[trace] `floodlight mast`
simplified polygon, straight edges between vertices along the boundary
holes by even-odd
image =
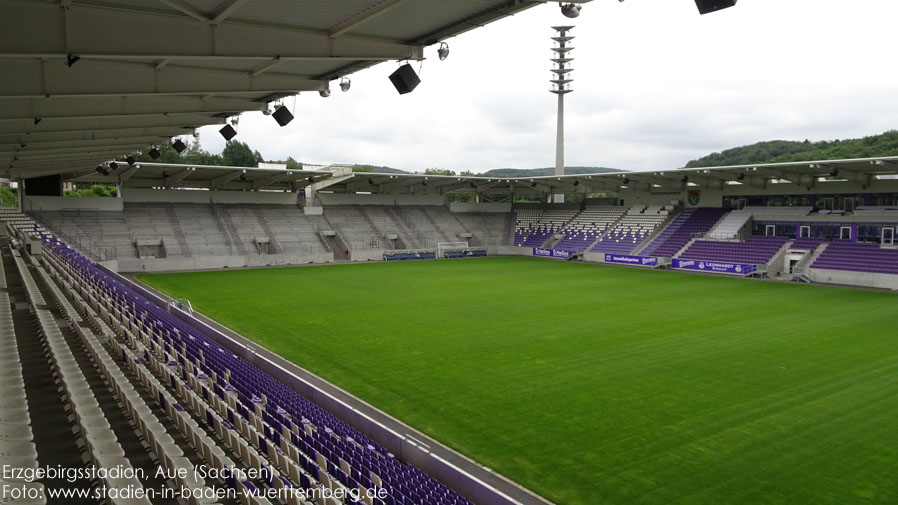
[[[567,35],[574,26],[557,26],[552,28],[557,32],[551,39],[557,44],[552,49],[556,54],[551,60],[554,64],[551,71],[556,74],[550,81],[553,86],[549,91],[557,95],[558,104],[556,142],[556,158],[555,175],[560,176],[564,175],[564,95],[573,91],[571,87],[573,80],[568,74],[573,70],[569,65],[573,58],[568,57],[568,53],[575,49],[567,44],[575,37]],[[554,194],[554,203],[564,203],[564,194]]]

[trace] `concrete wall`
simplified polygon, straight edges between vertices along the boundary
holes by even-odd
[[[84,209],[113,212],[121,212],[123,209],[123,201],[121,198],[99,197],[64,197],[42,196],[32,196],[24,195],[23,211],[54,211],[80,209]]]
[[[496,249],[497,254],[505,256],[532,256],[533,248],[531,247],[507,246],[498,246]]]
[[[333,253],[314,253],[308,254],[249,255],[188,257],[166,258],[126,259],[108,261],[101,263],[108,269],[119,272],[153,272],[199,270],[207,270],[233,268],[296,265],[312,263],[326,263],[333,262]]]
[[[894,290],[898,290],[898,275],[868,273],[866,272],[855,272],[814,268],[809,269],[814,276],[815,282],[877,288]]]
[[[209,204],[211,198],[215,203],[230,204],[268,204],[295,205],[297,201],[297,194],[292,192],[213,191],[193,190],[159,190],[135,188],[123,188],[122,193],[124,203],[160,202]]]
[[[436,205],[437,206],[444,206],[446,202],[444,195],[394,195],[360,194],[326,193],[319,192],[317,195],[322,205],[376,205],[393,206],[397,205],[420,206]]]
[[[656,191],[647,191],[643,189],[633,188],[618,190],[618,198],[624,200],[625,206],[638,205],[666,205],[672,200],[678,200],[685,204],[686,200],[687,192],[668,188],[656,188]],[[703,193],[702,201],[698,206],[707,207],[720,207],[722,204],[722,198],[706,198]]]
[[[512,203],[478,203],[450,202],[449,206],[450,212],[475,212],[498,213],[506,213],[512,211]]]

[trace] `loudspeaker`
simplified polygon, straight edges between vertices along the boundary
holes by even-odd
[[[281,127],[285,126],[293,120],[294,116],[290,112],[285,106],[281,106],[272,113],[272,117],[276,120]]]
[[[414,90],[421,81],[410,64],[405,64],[392,73],[389,78],[398,92],[401,94],[405,94]]]
[[[696,0],[696,4],[701,15],[735,6],[737,0]]]
[[[237,133],[235,129],[231,125],[227,124],[222,128],[219,131],[223,138],[228,141],[235,137]]]

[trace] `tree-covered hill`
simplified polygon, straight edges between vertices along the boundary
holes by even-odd
[[[898,156],[898,130],[891,130],[879,135],[855,139],[812,142],[808,140],[801,142],[780,140],[760,142],[750,145],[729,149],[687,162],[686,168],[789,162],[876,157],[885,156]]]

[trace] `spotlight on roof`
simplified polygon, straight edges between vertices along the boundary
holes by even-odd
[[[329,88],[327,88],[325,89],[319,90],[319,94],[322,98],[326,98],[330,96],[331,94],[331,92]]]
[[[707,14],[716,11],[734,6],[737,0],[696,0],[696,4],[701,15]]]
[[[686,183],[688,183],[689,179],[689,177],[684,175],[681,179],[681,182],[685,184]]]
[[[277,122],[281,127],[283,127],[290,123],[294,118],[294,117],[287,107],[281,104],[272,114],[272,116]]]
[[[232,139],[237,135],[237,131],[229,124],[227,124],[218,131],[226,141],[230,141]]]
[[[126,162],[127,162],[129,166],[133,166],[135,164],[136,160],[133,155],[128,155],[126,158]]]
[[[566,4],[561,4],[561,11],[564,16],[570,18],[574,18],[579,17],[582,6],[572,3]]]
[[[623,185],[628,185],[630,183],[630,179],[629,178],[625,176],[622,181]]]
[[[242,173],[239,178],[242,181],[246,181],[247,179],[246,173]]]
[[[840,173],[838,169],[834,167],[830,172],[830,176],[833,177],[837,177],[839,174]]]
[[[575,180],[573,184],[573,186],[577,186],[581,183],[580,182],[579,180]]]
[[[160,155],[160,151],[154,146],[152,146],[150,150],[149,149],[148,154],[151,158],[151,159],[155,160],[159,159]]]
[[[115,170],[117,169],[119,165],[115,161],[111,161],[109,164],[109,168],[113,170]]]
[[[535,188],[537,185],[538,184],[534,181],[535,182],[531,182],[530,186],[531,188]]]
[[[340,82],[340,87],[342,92],[348,92],[351,87],[351,80],[347,77],[343,77]]]
[[[739,173],[737,177],[737,180],[741,181],[745,179],[746,175],[745,173]]]
[[[96,169],[95,169],[97,173],[101,173],[101,175],[103,171],[103,167],[101,165],[97,165]]]
[[[186,145],[179,137],[172,142],[172,146],[176,151],[176,152],[180,154],[181,153],[188,147]]]
[[[81,57],[72,53],[69,53],[66,57],[66,63],[65,63],[67,67],[71,67],[81,59]]]
[[[440,61],[446,60],[449,55],[450,51],[448,44],[445,42],[441,42],[438,51],[438,56]]]

